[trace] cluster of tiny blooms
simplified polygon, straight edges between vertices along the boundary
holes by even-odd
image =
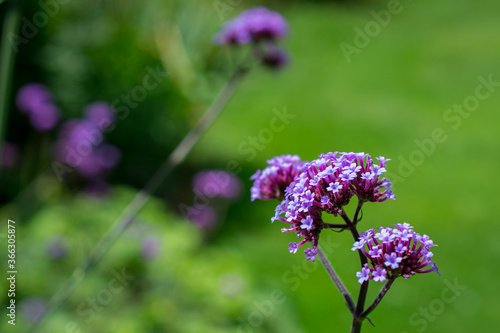
[[[60,119],[60,109],[54,104],[52,94],[46,86],[38,83],[30,83],[21,87],[17,93],[16,102],[18,109],[29,116],[30,122],[33,128],[38,131],[41,132],[47,131],[55,127],[58,123]]]
[[[286,20],[278,13],[263,7],[257,7],[243,11],[239,16],[225,23],[224,27],[215,37],[215,43],[219,45],[237,45],[252,44],[255,58],[265,65],[272,68],[279,68],[284,66],[289,61],[285,52],[275,45],[277,41],[284,38],[288,35],[288,26]]]
[[[85,106],[83,118],[76,118],[67,120],[61,125],[58,138],[52,147],[52,154],[57,161],[64,163],[77,170],[79,174],[87,181],[85,188],[85,192],[92,195],[99,196],[106,194],[109,189],[109,185],[104,180],[109,172],[115,168],[121,158],[121,153],[117,146],[105,142],[105,134],[113,124],[115,120],[115,115],[113,107],[105,102],[95,102]]]
[[[267,40],[277,40],[286,37],[288,33],[288,27],[284,18],[278,13],[263,7],[257,7],[243,11],[239,16],[225,23],[224,27],[220,33],[216,36],[216,43],[221,44],[243,44],[256,43]]]
[[[234,199],[241,195],[242,188],[242,184],[239,178],[232,173],[221,170],[205,170],[197,173],[193,179],[193,191],[199,195],[210,198],[218,197],[230,200],[230,199]]]
[[[84,177],[88,179],[102,178],[102,174],[116,166],[121,156],[119,149],[113,145],[104,143],[104,128],[100,125],[105,123],[109,126],[114,122],[114,112],[112,108],[109,104],[102,102],[96,102],[87,106],[84,113],[85,117],[82,119],[70,119],[63,124],[60,131],[58,140],[53,147],[53,152],[57,160],[65,163],[75,168]]]
[[[296,155],[280,155],[266,161],[269,166],[262,170],[258,170],[250,179],[255,181],[251,189],[251,200],[253,201],[257,199],[265,200],[274,199],[283,199],[285,190],[302,171],[303,166],[305,162],[301,161],[300,157]]]
[[[368,280],[378,281],[382,282],[389,278],[393,279],[400,276],[407,278],[418,273],[426,273],[434,271],[439,274],[436,264],[431,261],[433,254],[428,248],[436,246],[430,238],[426,235],[421,235],[413,231],[413,227],[406,223],[401,224],[395,224],[397,228],[383,228],[371,229],[361,234],[359,240],[354,243],[352,250],[361,250],[371,262],[372,268],[369,264],[365,264],[361,271],[356,273],[360,284]]]
[[[392,185],[383,175],[388,158],[378,157],[379,165],[375,164],[369,154],[361,153],[331,152],[326,154],[321,154],[318,159],[305,163],[302,167],[302,171],[285,190],[285,199],[277,206],[275,215],[271,221],[279,220],[291,225],[289,229],[283,227],[282,232],[296,232],[299,238],[304,237],[298,244],[294,242],[290,243],[289,251],[294,254],[300,246],[307,242],[311,243],[314,248],[305,250],[306,259],[314,261],[320,232],[323,228],[322,213],[327,212],[336,216],[342,212],[342,207],[348,204],[351,198],[355,195],[362,201],[380,202],[390,199],[395,199],[395,195],[390,189]]]

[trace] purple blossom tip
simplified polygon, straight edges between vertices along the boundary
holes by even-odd
[[[208,205],[192,205],[189,209],[187,216],[190,221],[197,227],[201,229],[210,229],[214,227],[217,222],[218,217],[217,213],[215,209]]]
[[[289,243],[289,247],[288,249],[290,253],[296,253],[298,248],[298,247],[297,243],[293,242],[291,242]]]
[[[91,122],[97,127],[101,129],[106,129],[114,123],[116,118],[115,113],[112,106],[106,102],[98,101],[100,102],[95,102],[88,105],[86,107],[84,110],[84,114],[85,118]]]
[[[393,192],[388,189],[392,184],[381,174],[386,171],[384,166],[374,165],[371,156],[365,153],[330,152],[326,154],[322,154],[316,159],[310,162],[302,162],[297,155],[285,155],[276,157],[267,161],[269,165],[264,170],[256,172],[251,178],[255,182],[250,191],[252,200],[259,199],[267,200],[281,198],[282,202],[276,207],[275,215],[271,221],[279,220],[292,226],[288,228],[283,228],[282,232],[296,232],[298,237],[304,239],[298,246],[308,242],[317,245],[320,233],[324,226],[322,219],[322,213],[328,213],[337,216],[342,212],[343,206],[347,205],[353,196],[357,196],[360,201],[379,202],[395,198]],[[352,250],[360,250],[374,235],[373,231],[364,232],[362,240],[354,244]],[[383,228],[375,237],[383,242],[392,242],[394,236]],[[381,250],[372,250],[373,256],[384,259]],[[399,260],[394,259],[393,267]],[[384,157],[378,161],[388,161]],[[398,248],[396,252],[405,250]]]
[[[206,171],[201,171],[196,174],[193,179],[193,190],[198,193],[210,198],[218,197],[230,200],[240,196],[243,186],[239,178],[229,172],[222,170],[204,170]]]
[[[223,44],[229,45],[240,44],[257,43],[264,40],[270,40],[274,41],[286,37],[288,33],[288,26],[284,18],[278,13],[270,10],[264,7],[257,7],[243,11],[239,16],[230,21],[226,22],[223,28],[215,37],[215,43],[220,45]]]
[[[369,268],[371,273],[370,279],[377,281],[382,282],[387,278],[395,278],[399,276],[407,278],[418,273],[426,273],[434,271],[439,274],[436,264],[429,259],[434,255],[429,250],[429,248],[436,245],[431,241],[427,235],[422,236],[412,230],[414,228],[407,223],[402,224],[396,224],[396,228],[384,228],[370,229],[361,235],[359,241],[354,243],[353,249],[361,249],[370,261],[372,268]]]
[[[47,131],[55,127],[61,118],[59,109],[53,102],[51,93],[47,87],[38,83],[31,83],[25,85],[19,89],[16,98],[16,104],[19,110],[27,114],[30,119],[30,123],[35,130],[41,132]]]
[[[281,155],[267,161],[268,165],[263,171],[258,170],[250,179],[255,181],[251,189],[251,200],[261,199],[262,200],[277,199],[283,196],[286,188],[292,183],[296,176],[300,173],[305,162],[301,161],[297,155]]]
[[[306,260],[311,260],[312,262],[316,261],[315,254],[316,256],[316,252],[315,249],[313,249],[307,248],[304,252],[306,255]]]
[[[286,51],[277,47],[269,47],[262,50],[259,50],[256,54],[257,59],[260,59],[261,63],[265,66],[272,69],[281,69],[287,65],[289,61],[288,55]]]

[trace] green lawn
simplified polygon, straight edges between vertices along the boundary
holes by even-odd
[[[401,13],[392,16],[391,22],[347,63],[338,44],[342,42],[354,44],[354,26],[363,27],[373,19],[369,11],[383,9],[385,5],[347,9],[339,6],[298,4],[284,9],[284,14],[291,21],[292,32],[288,45],[292,55],[292,66],[277,76],[255,75],[243,86],[222,117],[191,155],[193,160],[204,159],[215,151],[224,159],[235,159],[244,163],[249,154],[240,154],[238,146],[267,127],[273,116],[272,110],[286,108],[295,118],[267,144],[245,168],[244,174],[249,175],[257,168],[262,168],[266,159],[278,154],[293,153],[310,160],[323,151],[363,151],[392,158],[388,170],[398,175],[414,150],[420,150],[414,141],[428,141],[437,127],[441,129],[445,137],[421,162],[416,153],[414,171],[395,184],[396,201],[369,205],[364,210],[363,227],[367,228],[407,221],[413,224],[418,232],[429,234],[439,246],[434,252],[442,277],[431,274],[398,281],[372,317],[376,328],[365,325],[366,332],[470,332],[474,330],[490,331],[496,321],[495,315],[488,309],[494,306],[498,296],[492,284],[499,270],[495,264],[500,248],[494,240],[499,231],[493,210],[497,196],[498,181],[494,175],[500,162],[498,133],[500,94],[495,90],[459,125],[443,118],[446,111],[475,93],[479,76],[500,82],[499,60],[500,50],[495,44],[499,24],[496,15],[500,5],[492,1],[481,5],[443,1],[404,1]],[[281,226],[268,224],[274,208],[272,204],[257,202],[250,205],[240,204],[227,222],[237,226],[240,236],[223,241],[246,255],[262,285],[282,285],[288,296],[287,304],[293,306],[305,332],[348,332],[349,321],[340,296],[330,284],[323,269],[318,269],[294,291],[283,285],[280,277],[293,265],[302,263],[302,255],[292,256],[285,251],[290,237],[280,234]],[[354,277],[355,266],[345,262],[357,260],[349,250],[350,235],[333,233],[332,238],[342,244],[331,257],[352,291],[357,288]],[[450,303],[440,301],[447,282],[455,282],[468,288]],[[427,318],[420,309],[432,307]],[[372,291],[378,287],[374,282]]]

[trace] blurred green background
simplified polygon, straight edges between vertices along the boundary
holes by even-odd
[[[19,146],[21,157],[17,166],[1,170],[1,268],[5,276],[7,217],[17,222],[17,322],[13,328],[2,315],[1,332],[24,332],[32,322],[28,316],[50,299],[182,137],[203,113],[227,79],[236,59],[227,49],[211,45],[221,23],[258,3],[280,12],[289,21],[291,32],[285,43],[292,59],[289,67],[275,74],[257,68],[247,77],[219,119],[195,147],[184,164],[175,169],[131,226],[55,315],[48,320],[42,332],[348,332],[352,318],[319,262],[306,262],[302,254],[290,255],[286,245],[296,237],[280,232],[282,225],[269,223],[277,202],[250,202],[250,176],[274,155],[297,154],[307,161],[329,151],[360,151],[393,159],[388,166],[397,200],[364,206],[361,230],[408,221],[420,234],[427,234],[440,246],[433,251],[442,276],[427,274],[398,280],[371,317],[376,327],[364,323],[363,332],[453,332],[492,331],[498,321],[496,313],[499,242],[494,210],[498,196],[499,135],[500,84],[492,84],[488,96],[459,118],[446,118],[453,105],[471,101],[483,79],[500,82],[498,35],[500,3],[493,0],[478,3],[446,0],[402,1],[384,26],[376,23],[375,14],[393,5],[394,1],[318,2],[301,1],[98,1],[90,3],[76,0],[61,4],[57,13],[17,52],[4,139]],[[57,136],[57,129],[41,134],[32,130],[25,116],[15,108],[15,93],[24,83],[39,82],[48,85],[65,119],[80,117],[85,105],[98,100],[112,102],[141,83],[147,68],[163,67],[169,75],[105,137],[122,151],[122,159],[108,179],[112,192],[99,198],[82,193],[80,179],[59,182],[51,169],[50,145]],[[224,207],[216,229],[209,233],[183,220],[178,205],[193,205],[192,176],[203,169],[226,169],[229,160],[241,166],[236,172],[243,182],[244,196]],[[334,266],[353,295],[357,294],[357,255],[351,251],[351,235],[323,232],[321,239]],[[289,123],[271,138],[260,139],[276,113],[284,110],[290,115]],[[47,255],[47,247],[56,237],[64,237],[66,254],[57,260]],[[147,259],[140,255],[145,238],[154,237],[158,250],[156,256]],[[30,20],[42,8],[38,2],[25,3],[22,15]],[[125,270],[129,277],[119,288],[109,283]],[[4,315],[8,301],[4,277],[0,299]],[[432,132],[441,128],[446,140],[432,141]],[[371,283],[369,299],[373,298],[381,284]],[[250,137],[257,137],[258,146],[249,152]],[[356,48],[347,58],[340,45]],[[449,285],[460,285],[452,299],[448,291]],[[372,27],[364,41],[358,33]],[[4,20],[7,5],[0,3]]]

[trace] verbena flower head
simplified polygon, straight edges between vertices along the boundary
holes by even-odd
[[[390,188],[391,184],[384,176],[386,158],[378,158],[381,165],[375,165],[369,154],[361,153],[340,153],[336,152],[320,155],[318,159],[311,161],[302,166],[302,171],[286,189],[285,198],[277,207],[275,216],[271,221],[278,220],[290,224],[290,228],[284,228],[281,232],[296,232],[298,236],[304,239],[296,246],[298,247],[309,241],[314,245],[312,251],[316,249],[320,233],[323,228],[322,212],[327,212],[336,216],[342,212],[342,207],[348,204],[354,194],[362,201],[382,202],[388,199],[396,199]],[[305,259],[310,259],[311,255],[307,255]]]
[[[369,230],[361,234],[359,240],[354,243],[352,250],[361,250],[367,257],[371,263],[371,267],[366,263],[361,272],[356,272],[360,284],[369,279],[382,282],[389,278],[394,278],[402,276],[406,279],[417,273],[426,273],[434,271],[439,274],[436,264],[431,261],[433,254],[429,249],[435,245],[428,235],[421,235],[413,231],[413,227],[406,223],[402,224],[396,224],[396,228],[383,227]]]
[[[242,186],[240,179],[233,174],[223,170],[205,170],[197,173],[193,179],[193,190],[198,194],[200,194],[209,198],[220,197],[226,199],[235,199],[241,194]]]
[[[41,132],[49,130],[55,127],[58,123],[60,119],[60,112],[58,107],[53,102],[51,93],[47,87],[38,83],[31,83],[25,85],[19,89],[16,98],[16,105],[22,112],[29,115],[31,125],[36,130]]]
[[[98,101],[100,102],[95,102],[87,105],[84,111],[85,118],[95,125],[97,127],[102,130],[108,127],[114,123],[116,118],[114,110],[112,106],[106,102]]]
[[[87,119],[71,119],[64,123],[61,128],[58,141],[54,145],[53,152],[56,159],[73,167],[84,177],[90,179],[98,178],[116,166],[121,158],[120,150],[116,146],[109,144],[104,144],[104,135],[100,129],[91,121]]]
[[[288,26],[284,18],[278,13],[263,7],[257,7],[243,11],[239,16],[225,24],[224,28],[216,36],[216,44],[240,44],[257,43],[264,40],[270,40],[274,41],[286,37],[288,33]]]
[[[302,171],[303,166],[305,162],[301,161],[300,157],[296,155],[281,155],[266,161],[270,165],[263,170],[259,170],[249,179],[254,180],[254,184],[251,189],[251,200],[253,201],[257,199],[265,200],[283,198],[286,189],[289,185]]]
[[[279,69],[284,67],[288,62],[288,57],[286,52],[277,46],[277,42],[288,35],[288,25],[285,19],[278,13],[263,7],[256,7],[242,12],[240,15],[225,24],[223,28],[215,37],[215,43],[219,45],[240,45],[250,44],[255,59],[267,68],[274,69]]]
[[[288,63],[288,56],[287,52],[275,46],[271,46],[261,50],[257,50],[256,57],[261,60],[261,63],[265,66],[272,69],[279,69],[285,67]]]
[[[216,211],[212,206],[208,205],[194,205],[189,207],[186,215],[189,220],[196,226],[201,229],[210,229],[214,227],[217,223],[218,215]]]
[[[46,104],[52,104],[52,96],[49,90],[45,85],[38,83],[30,83],[23,86],[18,90],[16,98],[16,104],[19,110],[28,114],[36,110],[42,106]]]

